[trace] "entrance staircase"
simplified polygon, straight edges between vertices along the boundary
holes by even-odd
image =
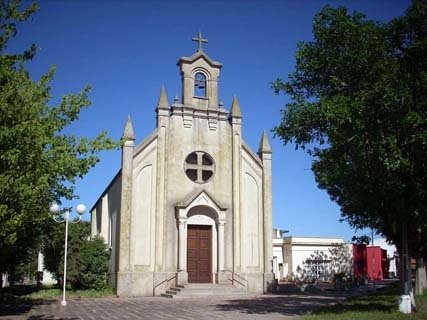
[[[190,283],[192,284],[181,285],[177,285],[171,288],[161,295],[162,297],[171,298],[188,298],[216,296],[220,297],[222,296],[245,295],[249,295],[243,288],[239,288],[232,285],[224,285],[205,283]]]

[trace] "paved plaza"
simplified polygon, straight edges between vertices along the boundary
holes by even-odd
[[[107,319],[111,320],[118,319],[147,319],[151,320],[162,319],[186,320],[203,319],[267,319],[271,320],[278,319],[293,319],[300,315],[319,308],[336,303],[345,298],[341,296],[309,295],[262,295],[258,296],[236,296],[229,298],[212,297],[184,299],[170,299],[157,297],[111,298],[77,299],[69,299],[67,307],[61,307],[59,300],[44,301],[33,306],[28,314],[20,319],[39,320],[92,320]]]

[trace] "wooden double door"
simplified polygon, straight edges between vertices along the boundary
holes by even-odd
[[[188,281],[191,283],[212,283],[212,226],[204,225],[187,225],[187,263]]]

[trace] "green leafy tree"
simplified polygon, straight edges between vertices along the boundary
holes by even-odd
[[[25,259],[21,261],[16,265],[15,265],[11,271],[8,275],[8,280],[9,284],[13,284],[17,282],[22,282],[26,280],[32,281],[36,279],[36,275],[38,264],[37,257],[38,259],[38,253],[31,249],[29,249],[28,255],[26,255]]]
[[[107,285],[107,281],[109,254],[107,247],[102,237],[97,236],[89,241],[90,229],[90,225],[87,221],[69,225],[68,250],[67,269],[67,285],[74,289],[94,289],[99,290],[104,289]],[[54,275],[60,285],[63,285],[64,239],[64,224],[59,224],[54,226],[51,238],[45,242],[45,246],[43,251],[44,255],[45,268]]]
[[[49,232],[49,237],[44,240],[43,243],[42,252],[44,256],[44,266],[47,271],[49,271],[58,282],[58,283],[62,283],[61,276],[63,272],[64,248],[65,226],[63,223],[55,223],[51,222],[51,228]],[[69,238],[73,233],[71,230],[74,228],[71,224],[69,227]]]
[[[312,169],[319,187],[326,190],[332,199],[340,205],[342,217],[354,228],[373,228],[399,246],[403,261],[408,261],[408,254],[419,258],[427,256],[427,36],[427,2],[415,0],[404,16],[385,23],[375,22],[356,12],[349,14],[345,8],[326,7],[314,17],[313,41],[299,43],[296,55],[296,68],[286,81],[279,79],[272,84],[276,93],[283,92],[291,96],[291,101],[282,112],[282,121],[273,131],[285,143],[294,142],[297,148],[305,148],[313,158]]]
[[[90,223],[86,221],[81,222],[69,224],[68,254],[67,259],[67,283],[69,283],[73,289],[81,288],[81,273],[82,263],[80,253],[82,247],[89,237],[90,235]],[[61,261],[59,265],[59,273],[62,285],[63,283],[63,275],[64,261],[63,256],[64,250],[62,250],[62,257]],[[64,249],[64,244],[62,244],[62,248]]]
[[[7,52],[7,44],[17,33],[16,23],[26,21],[38,8],[33,4],[22,10],[18,0],[0,0],[0,258],[0,273],[5,272],[24,259],[31,247],[35,248],[39,246],[50,225],[48,209],[50,203],[54,200],[77,198],[74,192],[74,184],[77,178],[82,178],[99,160],[97,153],[102,150],[116,148],[118,144],[110,139],[104,131],[92,140],[64,133],[64,129],[79,118],[79,114],[82,109],[88,107],[90,103],[88,99],[89,87],[77,94],[65,95],[57,106],[49,105],[50,95],[50,83],[54,75],[54,68],[50,70],[37,81],[33,80],[25,69],[25,64],[35,56],[37,46],[33,45],[26,51],[19,54]]]
[[[74,288],[80,287],[80,276],[81,264],[80,251],[84,243],[90,236],[90,224],[86,220],[78,223],[69,223],[68,245],[67,264],[67,282]],[[45,267],[57,280],[59,284],[63,285],[64,257],[64,241],[65,223],[58,223],[53,225],[50,233],[50,237],[44,241],[44,246],[43,250]]]
[[[358,245],[368,245],[371,241],[371,237],[370,237],[367,235],[364,235],[360,236],[353,236],[352,238],[352,242]]]

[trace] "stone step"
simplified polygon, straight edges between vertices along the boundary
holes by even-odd
[[[166,290],[166,294],[175,295],[179,292],[178,291],[170,290]]]
[[[229,284],[222,284],[204,283],[188,283],[190,284],[180,285],[175,287],[188,288],[221,288],[234,287],[233,285]]]
[[[228,288],[226,289],[186,289],[179,292],[174,291],[175,293],[180,294],[193,293],[204,292],[213,293],[211,294],[220,293],[227,293],[240,292],[244,293],[245,291],[241,289],[237,288]]]
[[[183,286],[181,285],[169,288],[165,293],[160,296],[170,298],[185,298],[207,296],[219,296],[242,295],[247,295],[247,292],[243,288],[239,288],[232,285],[203,284],[188,284]]]
[[[219,291],[231,291],[243,291],[243,289],[235,287],[229,286],[231,287],[227,287],[215,288],[216,287],[210,288],[201,288],[203,287],[197,288],[188,288],[180,289],[180,291],[197,291],[201,290],[214,291],[212,292]]]

